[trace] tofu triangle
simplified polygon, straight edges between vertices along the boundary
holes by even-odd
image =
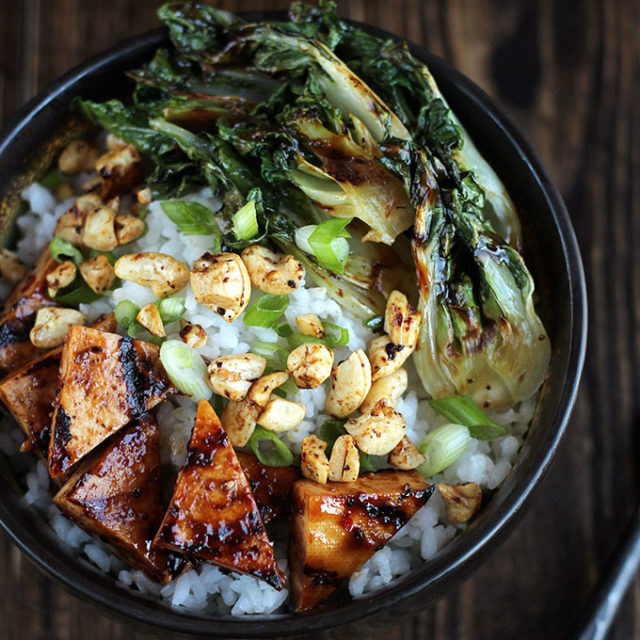
[[[10,411],[28,438],[27,444],[23,445],[23,450],[32,450],[47,460],[49,447],[51,415],[57,389],[62,347],[57,347],[32,360],[0,381],[0,399]],[[114,331],[116,323],[112,313],[98,318],[92,326],[103,331]]]
[[[34,324],[35,318],[38,310],[46,306],[58,306],[46,294],[47,288],[46,275],[57,266],[57,262],[52,258],[48,246],[40,255],[34,266],[14,288],[4,304],[4,308],[0,314],[0,377],[7,375],[17,368],[39,356],[44,351],[34,346],[30,340],[30,331]]]
[[[427,501],[433,492],[433,488],[418,472],[389,470],[360,476],[357,481],[347,483],[333,482],[321,484],[305,479],[299,480],[294,486],[292,495],[289,564],[291,572],[291,596],[296,611],[310,610],[326,599],[339,585],[356,571],[378,550],[382,548]]]
[[[153,579],[161,581],[167,580],[169,576],[166,550],[152,547],[152,542],[163,515],[159,434],[155,419],[149,414],[145,414],[116,435],[84,462],[69,478],[54,498],[55,504],[68,516],[85,529],[106,539],[115,547],[126,562],[133,567],[142,570]]]
[[[283,589],[287,578],[277,567],[272,544],[267,535],[258,507],[234,450],[218,417],[208,402],[200,400],[185,463],[179,474],[171,501],[156,538],[158,545],[206,560],[224,568],[257,577],[277,589]]]
[[[131,421],[149,410],[177,391],[170,382],[159,360],[159,348],[149,343],[86,327],[72,326],[63,346],[60,366],[59,387],[51,422],[51,436],[48,459],[50,473],[54,478],[66,472],[89,452]]]

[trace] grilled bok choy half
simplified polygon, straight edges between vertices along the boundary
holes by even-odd
[[[310,278],[340,304],[363,319],[382,315],[389,292],[398,288],[420,307],[423,320],[414,362],[426,390],[432,397],[467,393],[483,406],[504,406],[526,399],[541,385],[551,356],[548,336],[533,307],[534,282],[520,255],[522,232],[515,208],[501,180],[480,154],[447,103],[426,66],[413,57],[404,43],[382,40],[338,19],[334,3],[321,0],[318,6],[293,3],[289,22],[247,23],[232,15],[200,4],[168,3],[158,13],[168,25],[173,49],[159,51],[148,65],[129,74],[137,83],[131,104],[80,102],[86,116],[151,156],[156,168],[147,181],[155,197],[176,197],[207,184],[225,203],[218,216],[229,223],[234,212],[249,200],[254,201],[258,231],[252,238],[237,237],[231,229],[222,235],[223,250],[238,250],[255,243],[278,247],[300,258]],[[321,252],[297,242],[296,230],[336,218],[345,220],[335,227],[336,238],[346,238],[350,249],[340,258],[331,254],[330,236]],[[417,278],[405,261],[412,253]]]

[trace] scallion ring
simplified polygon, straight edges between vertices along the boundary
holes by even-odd
[[[460,458],[469,444],[471,436],[467,427],[457,424],[446,424],[436,429],[425,437],[418,446],[419,451],[425,456],[426,460],[418,469],[426,478],[430,478],[447,468]]]
[[[249,445],[255,455],[261,463],[267,466],[280,467],[289,465],[293,462],[294,456],[285,443],[274,433],[257,425],[256,426],[249,440]],[[267,444],[266,448],[263,443]]]
[[[209,400],[213,393],[207,383],[207,367],[203,359],[193,348],[179,340],[166,340],[160,348],[160,359],[171,381],[180,391],[189,396],[196,402],[202,399]]]

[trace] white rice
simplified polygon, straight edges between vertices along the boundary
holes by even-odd
[[[177,579],[162,587],[150,581],[139,571],[128,570],[109,548],[66,519],[52,503],[47,468],[40,460],[27,472],[25,499],[46,518],[56,533],[83,556],[106,572],[110,572],[124,586],[156,594],[172,606],[236,615],[273,612],[283,605],[288,595],[287,589],[278,592],[257,579],[232,573],[226,574],[213,565],[187,571]],[[429,501],[388,544],[374,555],[349,581],[350,595],[357,597],[382,587],[433,556],[464,527],[448,524],[440,495],[436,491]],[[484,489],[494,489],[501,483],[512,468],[535,408],[535,398],[518,407],[492,417],[509,428],[511,435],[489,442],[473,440],[461,458],[435,479],[450,483],[475,481]],[[208,335],[207,344],[199,350],[204,357],[213,358],[223,354],[247,352],[256,339],[288,346],[273,330],[245,325],[240,318],[230,324],[196,301],[188,286],[181,294],[185,301],[185,319],[203,326]],[[24,235],[17,245],[20,256],[27,263],[33,262],[52,237],[56,219],[72,204],[73,198],[59,204],[48,189],[33,183],[21,193],[31,210],[17,221]],[[116,252],[160,251],[175,257],[190,265],[214,244],[212,236],[184,236],[165,215],[158,203],[151,203],[146,221],[150,230],[143,237]],[[295,317],[312,309],[323,319],[349,330],[349,344],[335,349],[336,362],[346,358],[352,350],[365,347],[373,335],[329,297],[323,287],[299,288],[290,294],[285,319],[295,329]],[[156,410],[160,429],[162,461],[178,469],[183,464],[197,406],[188,398],[175,396]],[[430,408],[411,361],[407,365],[411,385],[397,406],[407,425],[407,436],[416,443],[445,420]],[[326,384],[315,390],[300,390],[290,398],[307,405],[306,418],[301,424],[283,435],[283,440],[298,454],[304,437],[316,431],[328,417],[324,412]],[[118,300],[129,299],[141,307],[155,299],[150,290],[131,282],[124,282],[112,295],[80,308],[91,320],[102,313],[112,311]],[[0,430],[0,448],[11,455],[15,455],[23,438],[19,428],[6,426]],[[197,201],[214,210],[222,205],[207,188],[185,199]],[[286,570],[286,540],[275,540],[275,551],[281,569]],[[176,322],[167,328],[168,338],[177,338],[178,326]]]

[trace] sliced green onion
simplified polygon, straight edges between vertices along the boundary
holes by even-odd
[[[294,456],[285,443],[281,441],[275,433],[269,431],[258,425],[257,424],[249,440],[249,445],[255,455],[261,463],[267,466],[280,467],[289,465],[293,462]],[[263,443],[267,444],[266,448]]]
[[[459,459],[466,449],[471,439],[469,429],[463,425],[455,424],[446,424],[436,429],[425,437],[418,446],[419,451],[425,456],[426,460],[418,469],[426,478],[430,478],[448,467]]]
[[[54,190],[61,185],[63,181],[63,177],[61,172],[56,166],[52,166],[47,172],[40,180],[40,184],[50,190]]]
[[[212,404],[214,411],[218,417],[220,417],[225,407],[225,401],[223,397],[214,393],[213,398],[213,402]]]
[[[112,267],[114,265],[117,259],[115,255],[111,252],[100,251],[93,249],[89,253],[89,257],[92,258],[99,255],[104,255],[108,260]]]
[[[472,437],[479,440],[488,440],[504,436],[509,433],[507,428],[491,419],[475,402],[469,395],[454,395],[432,400],[429,405],[436,411],[452,422],[466,426],[469,430]]]
[[[56,302],[60,302],[66,305],[72,306],[76,306],[80,304],[88,304],[101,298],[103,296],[94,292],[85,282],[82,278],[77,277],[73,283],[58,292],[55,297]]]
[[[267,360],[267,364],[275,370],[282,370],[285,368],[287,359],[289,354],[287,350],[279,345],[278,344],[257,340],[251,346],[250,351],[256,355],[262,356]]]
[[[288,296],[283,296],[268,294],[263,294],[254,304],[245,311],[243,319],[245,325],[252,326],[258,326],[271,328],[275,325],[288,306],[289,302]]]
[[[369,329],[375,333],[379,333],[383,332],[384,328],[384,317],[379,315],[375,316],[372,316],[362,322],[363,326]]]
[[[318,225],[306,225],[295,230],[295,243],[301,251],[307,254],[313,255],[314,253],[312,248],[308,242],[310,236],[316,229]]]
[[[167,324],[176,321],[182,317],[185,311],[185,304],[183,298],[174,296],[161,299],[153,303],[157,306],[161,318],[164,324]]]
[[[136,320],[137,315],[140,309],[136,304],[129,300],[122,300],[115,306],[114,313],[117,324],[126,329],[128,329]]]
[[[349,246],[345,238],[349,238],[350,234],[344,228],[351,222],[351,218],[333,218],[320,223],[308,238],[308,243],[321,266],[322,266],[338,274],[343,274],[348,257],[349,251]]]
[[[286,379],[288,380],[278,387],[287,395],[292,395],[298,392],[299,389],[292,378]]]
[[[330,457],[332,449],[338,437],[347,433],[345,427],[344,429],[345,420],[333,419],[329,419],[324,421],[320,428],[320,438],[327,443],[327,448],[325,452],[328,458]]]
[[[311,343],[317,343],[322,344],[330,348],[337,346],[342,346],[347,344],[349,340],[349,331],[337,325],[325,321],[323,324],[325,328],[329,328],[338,332],[337,336],[326,332],[322,338],[295,333],[292,331],[290,335],[286,336],[289,343],[294,348],[302,344]]]
[[[214,235],[220,237],[220,230],[216,222],[214,211],[197,202],[179,201],[163,201],[160,204],[166,216],[186,235]]]
[[[276,331],[279,336],[282,337],[287,338],[291,337],[294,333],[293,329],[287,324],[286,323],[277,327]]]
[[[328,444],[325,453],[329,459],[336,440],[347,432],[344,426],[346,420],[332,419],[325,420],[320,428],[320,438]],[[377,467],[374,456],[359,451],[360,467],[360,472],[373,472],[377,470]]]
[[[254,200],[249,200],[232,216],[233,231],[237,239],[241,241],[245,240],[249,240],[253,238],[258,234],[259,230],[256,207]]]
[[[377,469],[377,465],[374,456],[363,452],[359,450],[360,466],[360,472],[375,472]]]
[[[150,332],[138,322],[134,320],[127,329],[127,333],[129,337],[151,343],[158,346],[163,344],[167,338],[157,336],[153,336]]]
[[[72,244],[60,236],[54,236],[50,243],[49,248],[51,255],[56,261],[60,263],[66,260],[72,260],[76,266],[79,266],[84,260],[82,253]]]
[[[213,393],[207,383],[207,367],[203,359],[193,348],[179,340],[165,340],[160,349],[160,359],[171,381],[180,391],[189,396],[196,402],[202,399],[209,400]]]
[[[349,340],[350,335],[348,330],[344,328],[329,322],[325,321],[323,323],[323,327],[332,329],[338,332],[338,336],[336,337],[325,333],[324,339],[329,340],[331,344],[327,344],[327,346],[343,346],[347,344]]]

